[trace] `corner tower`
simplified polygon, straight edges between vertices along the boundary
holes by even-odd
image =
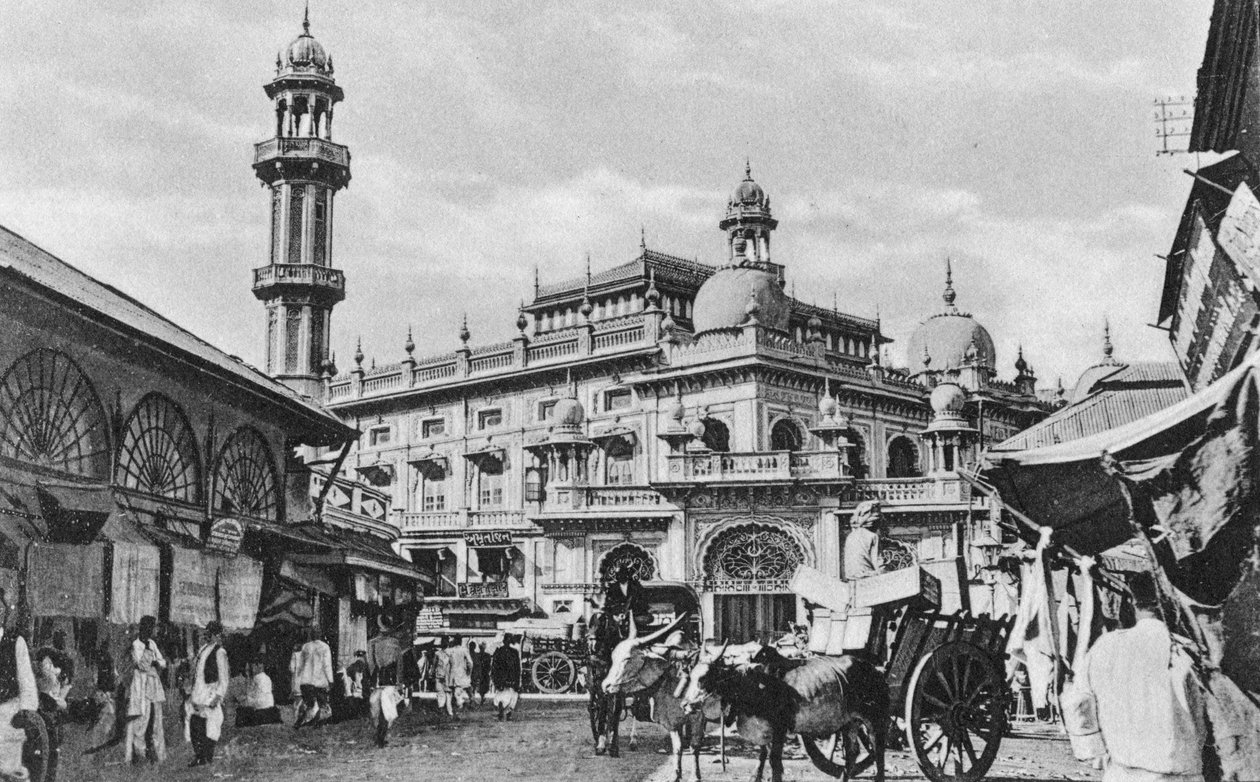
[[[310,34],[309,13],[303,20],[303,32],[277,56],[275,78],[264,87],[275,108],[274,137],[256,144],[253,167],[260,181],[271,189],[271,203],[269,264],[253,271],[253,294],[267,306],[265,359],[266,372],[301,393],[319,399],[323,393],[321,377],[328,363],[330,318],[333,307],[345,297],[343,272],[332,267],[332,224],[334,195],[350,181],[350,150],[331,141],[334,107],[344,96],[334,79],[332,58]]]

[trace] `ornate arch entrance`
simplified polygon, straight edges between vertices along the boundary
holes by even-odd
[[[713,593],[713,625],[715,638],[738,643],[754,640],[767,642],[787,632],[796,620],[797,600],[787,587],[798,566],[808,563],[810,557],[801,540],[782,525],[751,520],[733,523],[717,532],[703,549],[701,561],[705,590]]]

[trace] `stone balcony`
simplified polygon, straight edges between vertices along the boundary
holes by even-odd
[[[466,530],[490,529],[513,530],[534,530],[533,524],[526,519],[524,511],[518,510],[480,510],[459,509],[447,511],[413,512],[401,514],[400,527],[403,535],[431,532],[460,532]]]
[[[324,161],[348,169],[350,162],[350,154],[347,147],[323,139],[310,137],[297,138],[273,138],[256,144],[254,163],[256,167],[278,158],[307,158],[317,161]]]
[[[649,486],[548,486],[540,510],[541,514],[563,513],[577,511],[597,513],[602,511],[631,512],[641,511],[656,515],[677,510],[664,496]]]
[[[345,282],[343,272],[337,269],[309,264],[275,264],[253,269],[253,291],[258,298],[269,298],[289,291],[300,292],[318,291],[333,302],[339,302],[345,298]]]
[[[840,496],[842,506],[850,507],[863,501],[877,499],[887,506],[907,508],[956,505],[971,502],[977,509],[989,507],[987,498],[978,494],[973,497],[969,484],[956,476],[946,475],[937,477],[866,479],[855,481],[843,488]]]
[[[764,451],[760,452],[706,452],[675,454],[668,456],[668,477],[663,483],[690,483],[701,484],[724,483],[748,484],[795,481],[847,481],[851,477],[839,451],[796,452],[786,451]]]

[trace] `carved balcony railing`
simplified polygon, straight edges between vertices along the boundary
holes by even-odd
[[[447,511],[413,512],[401,514],[400,528],[404,534],[431,531],[476,529],[525,529],[533,527],[522,510],[478,510],[458,509]]]
[[[718,482],[785,481],[796,479],[817,480],[842,480],[847,478],[847,469],[838,451],[799,452],[781,451],[764,451],[760,452],[710,452],[669,455],[668,482]]]
[[[333,164],[349,168],[350,154],[347,147],[317,138],[274,138],[255,144],[255,165],[277,157],[308,158],[327,161]]]
[[[672,510],[676,508],[657,491],[647,486],[570,486],[566,487],[548,487],[541,508],[542,513],[549,513],[576,510],[587,510],[596,511],[606,509],[633,510]]]
[[[888,505],[930,505],[972,502],[978,507],[987,507],[987,500],[979,495],[972,497],[969,485],[958,477],[940,477],[865,479],[856,481],[842,490],[841,501],[845,504],[855,504],[863,501],[877,499]]]

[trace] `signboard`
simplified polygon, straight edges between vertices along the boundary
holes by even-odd
[[[427,606],[420,609],[416,618],[415,629],[417,633],[443,628],[446,624],[444,614],[441,608],[437,606]]]
[[[1243,183],[1236,189],[1218,229],[1217,242],[1234,261],[1242,272],[1250,276],[1254,282],[1260,283],[1260,203],[1247,185]]]
[[[203,627],[210,621],[216,619],[216,583],[218,558],[204,556],[201,552],[174,546],[171,586],[170,620],[175,623]]]
[[[512,537],[510,532],[498,530],[490,531],[464,531],[464,540],[467,545],[475,547],[504,547],[512,545]]]
[[[249,631],[254,627],[260,603],[263,577],[263,566],[261,562],[245,556],[222,561],[218,568],[219,606],[220,619],[225,628],[230,631]]]
[[[244,525],[239,521],[232,518],[219,518],[212,523],[208,537],[205,543],[207,549],[217,551],[234,556],[239,552],[244,536]]]
[[[505,598],[509,596],[507,582],[491,582],[489,583],[461,583],[457,585],[458,598]]]

